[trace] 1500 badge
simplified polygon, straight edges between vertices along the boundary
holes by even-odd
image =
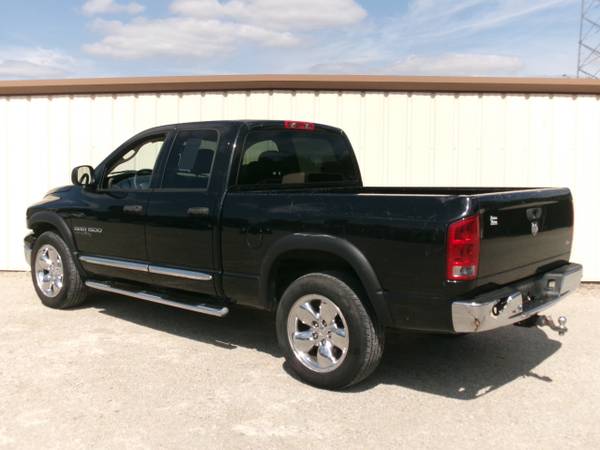
[[[75,233],[80,234],[84,234],[88,235],[95,234],[101,234],[103,231],[103,229],[98,227],[89,227],[77,226],[73,229]]]

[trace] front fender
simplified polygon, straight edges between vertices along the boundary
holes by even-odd
[[[50,228],[55,229],[65,242],[73,255],[73,259],[81,274],[82,273],[86,273],[80,265],[77,256],[78,252],[71,229],[63,218],[55,212],[51,211],[38,211],[27,217],[27,227],[33,230],[39,229]]]
[[[41,225],[49,225],[56,229],[67,244],[72,252],[77,252],[72,232],[64,219],[56,213],[51,211],[40,211],[32,214],[31,216],[27,218],[27,227],[34,230]]]

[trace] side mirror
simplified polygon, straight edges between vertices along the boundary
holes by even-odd
[[[75,167],[72,171],[71,180],[74,185],[85,186],[89,186],[95,183],[94,175],[94,171],[93,167],[87,165]]]

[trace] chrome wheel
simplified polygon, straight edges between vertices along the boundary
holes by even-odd
[[[44,295],[48,297],[54,297],[58,295],[62,289],[64,278],[64,272],[61,258],[57,250],[52,245],[43,245],[38,251],[36,255],[34,267],[37,285]]]
[[[304,296],[297,300],[290,310],[287,322],[287,333],[290,345],[296,358],[306,367],[311,370],[319,373],[330,372],[338,368],[343,362],[346,357],[349,346],[349,335],[347,323],[340,309],[329,299],[321,295],[316,294]]]

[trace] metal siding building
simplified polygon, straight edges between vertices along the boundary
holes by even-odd
[[[576,231],[572,260],[585,264],[584,280],[600,282],[600,213],[597,207],[600,188],[600,84],[592,81],[560,80],[363,77],[339,77],[250,76],[153,79],[69,80],[49,82],[0,82],[0,270],[25,270],[21,240],[26,232],[25,208],[39,199],[52,187],[69,183],[70,169],[79,164],[97,164],[123,141],[140,131],[156,125],[177,122],[228,119],[288,119],[314,121],[341,127],[347,132],[355,147],[366,185],[433,186],[566,186],[571,188],[575,197]]]

